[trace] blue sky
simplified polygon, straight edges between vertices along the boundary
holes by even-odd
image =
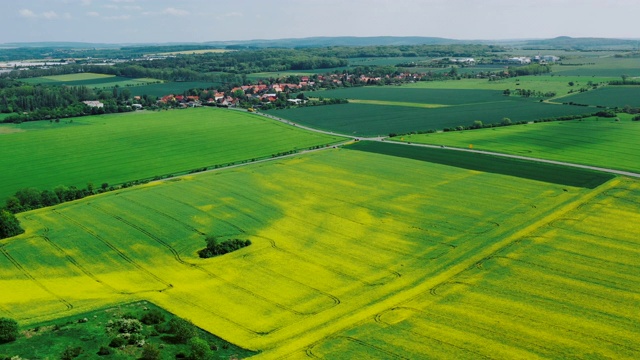
[[[18,1],[3,1],[0,14],[0,42],[72,41],[112,43],[179,42],[203,42],[207,41],[294,38],[317,36],[431,36],[461,39],[490,39],[547,38],[559,36],[640,38],[636,17],[640,12],[640,0],[391,0],[190,0],[186,1],[150,0],[22,0]]]

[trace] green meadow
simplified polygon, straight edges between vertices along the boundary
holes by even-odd
[[[513,154],[583,164],[629,171],[640,172],[640,150],[637,145],[640,137],[640,122],[631,121],[631,115],[619,114],[620,122],[610,118],[588,118],[580,120],[520,125],[444,133],[408,135],[402,137],[402,141],[467,148],[471,145],[474,149],[508,153]]]
[[[270,157],[274,154],[338,142],[340,138],[308,132],[255,115],[234,111],[211,108],[202,108],[156,112],[142,112],[77,118],[59,123],[43,121],[0,125],[0,166],[3,170],[0,179],[0,199],[5,199],[19,189],[27,187],[35,187],[41,190],[54,188],[59,185],[84,187],[91,182],[97,187],[104,183],[115,184],[164,175],[183,173],[194,169]]]

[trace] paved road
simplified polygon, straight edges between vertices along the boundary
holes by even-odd
[[[393,141],[394,144],[399,144],[408,146],[412,146],[434,148],[439,148],[448,151],[459,151],[476,153],[504,157],[544,163],[554,164],[563,166],[579,168],[632,177],[636,178],[640,178],[640,173],[636,173],[632,172],[600,167],[579,164],[552,160],[516,155],[478,150],[462,148],[448,147],[434,145],[410,143]],[[379,141],[384,142],[387,137],[359,137],[321,130],[298,124],[282,118],[259,112],[254,113],[286,124],[310,131],[324,134],[349,138],[356,140]]]

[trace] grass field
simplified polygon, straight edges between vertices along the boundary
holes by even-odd
[[[395,102],[394,106],[374,104],[363,104],[353,103],[337,105],[309,107],[266,111],[272,115],[287,119],[317,128],[334,131],[345,134],[360,136],[369,136],[386,135],[390,133],[408,133],[414,131],[439,130],[459,126],[472,126],[475,120],[479,120],[486,124],[495,123],[500,123],[505,116],[514,121],[532,121],[537,119],[576,114],[592,113],[595,109],[584,107],[543,103],[517,98],[505,98],[501,101],[443,107],[434,107],[431,103],[423,109],[417,105],[405,106]]]
[[[23,326],[112,304],[146,299],[235,344],[262,352],[255,358],[416,358],[426,354],[447,358],[564,356],[569,353],[620,358],[637,358],[640,348],[631,340],[640,336],[638,312],[638,267],[637,204],[640,199],[640,183],[617,178],[593,190],[463,169],[399,157],[333,148],[326,151],[127,189],[19,215],[27,233],[0,242],[0,284],[7,295],[0,298],[0,316],[16,317]],[[251,240],[253,245],[223,257],[201,260],[194,253],[204,246],[204,234]]]
[[[83,73],[79,74],[60,75],[21,79],[25,82],[33,84],[61,85],[74,86],[85,86],[91,88],[100,88],[104,89],[108,88],[112,88],[116,86],[123,87],[133,87],[157,83],[162,81],[157,79],[147,78],[129,78],[117,76],[91,73]]]
[[[0,152],[0,198],[2,202],[20,188],[36,187],[41,190],[54,188],[59,185],[85,187],[89,181],[98,187],[103,183],[114,184],[162,175],[175,174],[193,169],[265,157],[282,152],[336,142],[339,138],[307,132],[258,116],[240,112],[210,108],[137,113],[77,118],[71,123],[32,122],[0,125],[0,134],[2,145]]]
[[[563,161],[636,172],[640,172],[640,150],[637,145],[640,134],[640,123],[631,121],[631,116],[620,114],[621,121],[603,118],[588,118],[581,121],[569,121],[531,124],[457,132],[414,135],[403,136],[404,141],[467,148],[471,144],[474,149],[485,150]]]
[[[622,108],[626,106],[636,107],[640,107],[640,86],[607,86],[607,87],[583,93],[580,93],[563,98],[562,101],[565,102],[571,101],[575,103],[593,105],[599,106],[616,107]]]

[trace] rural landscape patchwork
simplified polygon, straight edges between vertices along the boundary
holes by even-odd
[[[5,43],[0,52],[0,359],[621,359],[640,359],[640,41],[605,38],[554,38],[546,40],[461,41],[432,38],[360,37],[171,44],[115,45],[71,43]]]

